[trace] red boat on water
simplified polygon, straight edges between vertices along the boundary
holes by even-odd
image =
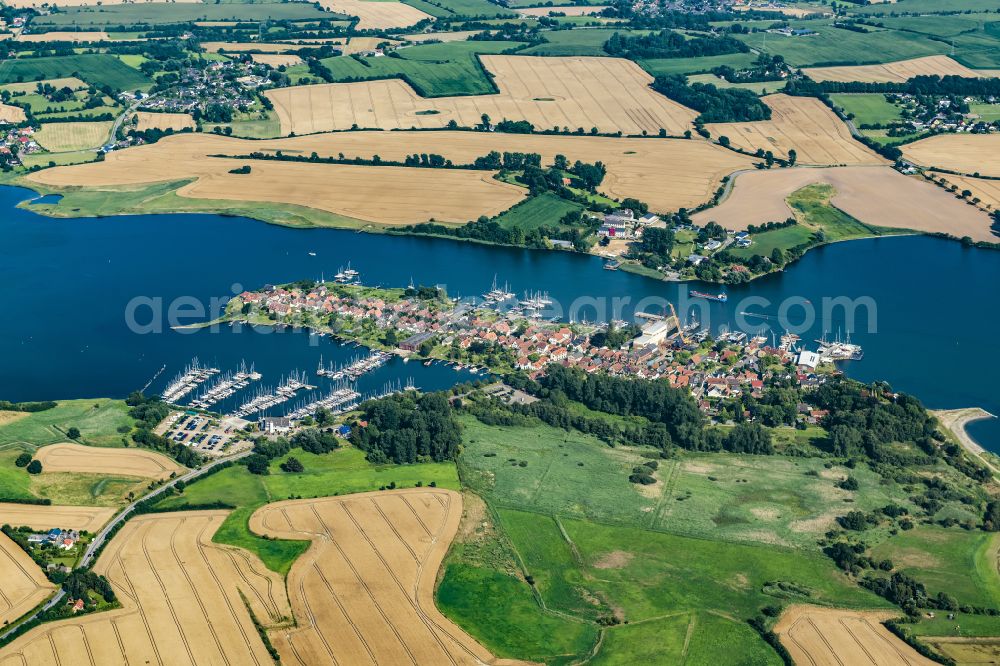
[[[691,291],[690,295],[697,298],[702,298],[715,301],[722,302],[728,302],[728,296],[726,293],[712,294],[696,291]]]

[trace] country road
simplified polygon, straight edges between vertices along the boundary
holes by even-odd
[[[175,485],[179,481],[188,481],[202,475],[221,464],[232,461],[238,460],[251,454],[253,450],[247,450],[236,454],[219,458],[205,464],[201,467],[190,471],[183,475],[171,479],[165,483],[127,505],[106,524],[95,536],[86,549],[77,568],[83,568],[88,567],[98,551],[107,540],[110,534],[115,527],[124,522],[133,512],[138,504],[146,500],[156,497]],[[64,590],[60,588],[52,598],[43,606],[21,622],[18,622],[18,626],[30,621],[54,607],[66,596]],[[0,634],[0,640],[4,640],[18,628],[14,627]]]

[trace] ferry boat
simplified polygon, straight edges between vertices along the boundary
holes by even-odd
[[[711,294],[698,291],[690,291],[690,296],[698,298],[703,298],[709,300],[720,302],[728,302],[728,296],[724,291],[717,294]]]

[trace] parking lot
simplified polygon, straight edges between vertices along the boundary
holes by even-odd
[[[180,443],[206,455],[215,456],[234,453],[252,446],[241,431],[250,423],[240,418],[230,417],[220,419],[193,412],[178,412],[172,413],[156,428],[155,432],[176,442]]]

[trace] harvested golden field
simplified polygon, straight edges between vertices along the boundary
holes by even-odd
[[[158,480],[168,478],[173,473],[181,473],[186,469],[164,455],[149,450],[133,448],[99,448],[70,443],[48,445],[37,450],[34,457],[43,464],[43,473],[73,472],[84,473],[133,476]]]
[[[57,32],[59,31],[36,34],[20,34],[15,41],[44,43],[47,42],[90,42],[111,41],[109,35],[103,31],[86,32],[82,31],[78,32]]]
[[[108,140],[113,123],[108,120],[98,122],[67,122],[42,124],[40,131],[35,133],[34,138],[39,145],[51,152],[66,152],[100,147]]]
[[[735,11],[747,11],[751,10],[778,13],[796,18],[823,13],[829,14],[829,10],[822,8],[815,8],[817,9],[786,6],[782,7],[755,6],[741,5],[735,5],[731,8]]]
[[[46,624],[32,630],[0,650],[0,665],[11,666],[26,664],[188,664],[201,663],[269,666],[273,663],[252,622],[240,593],[244,595],[257,618],[269,626],[291,615],[280,576],[267,570],[256,557],[244,551],[211,543],[211,538],[228,513],[223,511],[200,511],[141,516],[131,519],[111,541],[93,569],[109,579],[123,608]]]
[[[260,53],[250,54],[253,61],[267,65],[274,68],[278,68],[283,66],[287,67],[303,63],[303,61],[299,56],[292,54],[270,53],[261,54]]]
[[[83,530],[96,533],[117,511],[112,507],[63,506],[55,505],[32,505],[13,503],[0,503],[0,524],[9,524],[13,526],[29,526],[33,529],[43,531],[55,528]]]
[[[803,70],[809,77],[816,81],[888,83],[901,83],[919,75],[958,76],[972,78],[1000,76],[1000,70],[973,70],[944,55],[935,55],[888,63],[872,65],[807,68]]]
[[[478,125],[484,112],[495,122],[505,119],[526,120],[539,128],[597,129],[606,133],[621,131],[626,134],[657,134],[661,128],[676,136],[691,128],[695,113],[650,89],[651,77],[632,61],[607,57],[545,57],[488,55],[480,57],[484,67],[493,74],[500,94],[490,95],[434,98],[422,98],[406,83],[399,79],[289,87],[266,91],[266,95],[274,104],[284,134],[305,134],[362,127],[386,129],[431,128],[445,127],[452,119],[462,126]]]
[[[595,15],[606,9],[607,6],[593,5],[587,5],[583,6],[559,6],[516,8],[518,15],[534,17],[545,17],[554,12],[567,16],[576,16]]]
[[[309,155],[315,151],[321,157],[338,156],[370,158],[377,153],[385,160],[402,161],[406,155],[423,152],[440,154],[458,164],[468,164],[492,151],[540,153],[544,165],[551,164],[556,154],[564,154],[570,161],[603,162],[608,171],[599,191],[616,198],[634,197],[647,202],[656,211],[672,211],[681,207],[692,208],[710,199],[724,177],[737,170],[751,168],[754,160],[703,141],[526,135],[476,132],[348,132],[252,141],[206,134],[187,134],[168,137],[155,144],[112,152],[104,162],[45,170],[27,176],[30,180],[54,186],[96,186],[132,185],[213,174],[226,175],[233,161],[206,157],[210,155],[242,155],[280,150],[287,155]],[[316,178],[295,185],[301,204],[318,208],[340,184]],[[256,163],[250,176],[229,176],[227,180],[236,187],[258,172],[257,164],[277,174],[291,167],[306,167],[330,174],[322,169],[343,169],[347,167],[268,162]],[[389,189],[376,196],[379,205],[393,203],[400,193]],[[468,172],[419,170],[423,174],[435,174],[435,179],[448,179]],[[353,167],[377,176],[390,167]],[[242,188],[251,198],[262,193],[250,187]],[[446,196],[452,204],[462,197]]]
[[[737,174],[732,192],[719,206],[695,214],[691,218],[700,225],[714,220],[726,228],[737,230],[771,221],[782,221],[793,215],[785,200],[793,192],[812,183],[827,183],[837,191],[831,201],[833,205],[864,223],[871,225],[950,234],[957,237],[969,236],[975,240],[996,242],[997,238],[990,230],[990,219],[985,213],[958,201],[950,194],[920,178],[905,176],[890,167],[799,168],[755,171]]]
[[[0,103],[0,121],[11,123],[20,123],[27,119],[24,110],[20,107],[14,106]]]
[[[971,134],[941,134],[901,146],[905,159],[926,167],[935,167],[972,175],[977,174],[1000,177],[1000,134],[975,135]]]
[[[736,123],[711,123],[705,125],[714,137],[726,136],[738,148],[752,152],[760,149],[772,151],[776,157],[786,158],[790,149],[797,150],[797,164],[824,165],[861,164],[882,164],[886,161],[852,138],[848,127],[832,111],[816,98],[806,97],[794,97],[783,94],[773,94],[762,98],[772,110],[772,119],[767,121]]]
[[[264,506],[250,517],[250,530],[277,538],[314,540],[309,550],[294,563],[286,580],[298,628],[270,632],[284,664],[461,664],[515,663],[498,660],[437,610],[433,600],[436,574],[458,528],[462,511],[462,495],[450,490],[423,488],[307,500],[286,501]]]
[[[263,147],[264,141],[237,141],[233,143],[218,143],[207,135],[178,135],[153,144],[111,153],[103,162],[44,170],[31,175],[32,180],[56,186],[89,185],[99,187],[143,184],[195,178],[193,182],[178,190],[178,195],[190,198],[247,202],[269,202],[301,205],[376,224],[397,225],[425,222],[432,219],[446,223],[464,223],[483,215],[493,216],[518,203],[527,194],[525,189],[495,180],[492,172],[476,170],[437,170],[421,168],[316,164],[263,161],[254,162],[250,174],[233,174],[228,172],[244,165],[245,161],[208,157],[212,154],[245,154]]]
[[[788,608],[773,629],[798,664],[849,664],[853,666],[933,666],[934,662],[922,656],[886,629],[880,622],[900,615],[893,612],[866,612],[798,605]]]
[[[136,113],[136,130],[143,131],[150,129],[157,129],[164,130],[171,129],[175,131],[179,131],[188,128],[194,129],[196,125],[191,115],[186,113],[157,113],[140,111]]]
[[[945,174],[935,172],[932,174],[937,181],[943,179],[949,186],[954,185],[958,194],[967,189],[972,193],[970,200],[976,198],[980,200],[978,205],[989,211],[1000,210],[1000,180],[995,180]]]
[[[354,16],[360,19],[356,27],[360,30],[369,29],[396,28],[408,27],[426,19],[434,19],[430,15],[411,6],[392,0],[320,0],[320,4],[323,8],[333,12]]]
[[[4,534],[0,533],[0,626],[16,620],[40,603],[55,590],[55,586],[47,580],[41,569],[20,547]]]

